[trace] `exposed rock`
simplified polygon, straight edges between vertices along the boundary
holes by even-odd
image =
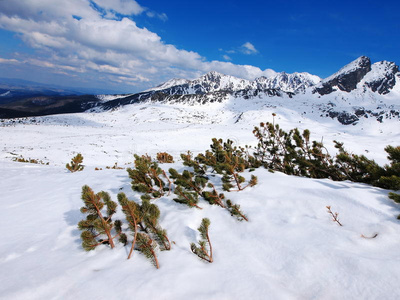
[[[377,92],[380,94],[385,94],[389,93],[396,83],[396,75],[399,71],[399,68],[394,62],[382,61],[376,63],[372,65],[372,69],[370,73],[368,73],[365,79],[365,85],[369,87],[373,92]]]
[[[364,77],[367,73],[371,71],[371,62],[369,58],[365,56],[363,56],[347,65],[341,69],[336,73],[322,81],[320,85],[316,87],[314,91],[322,95],[330,94],[337,89],[344,91],[349,92],[356,89],[357,85]]]
[[[354,124],[355,122],[359,121],[359,118],[357,116],[344,111],[342,112],[331,111],[330,110],[329,115],[332,118],[336,118],[341,124],[346,125]]]

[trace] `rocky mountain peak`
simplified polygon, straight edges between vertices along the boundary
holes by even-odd
[[[364,77],[363,84],[369,88],[374,92],[378,92],[380,94],[385,94],[389,93],[396,83],[396,75],[399,71],[399,67],[393,62],[381,61],[376,63],[371,66],[371,71]]]
[[[369,57],[362,56],[357,59],[342,68],[337,72],[331,76],[325,79],[313,90],[321,95],[329,94],[337,90],[348,92],[356,89],[358,84],[364,77],[367,73],[371,71],[371,62]]]

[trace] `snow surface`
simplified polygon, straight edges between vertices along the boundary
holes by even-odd
[[[82,186],[87,184],[97,192],[103,190],[109,192],[114,200],[121,190],[137,202],[140,196],[132,191],[126,170],[107,170],[104,166],[112,166],[116,161],[120,167],[132,166],[134,153],[154,155],[161,150],[171,153],[177,162],[172,165],[162,165],[166,170],[172,166],[182,171],[179,154],[190,150],[196,153],[206,151],[213,137],[230,138],[240,145],[257,143],[250,131],[262,121],[272,121],[272,112],[277,113],[276,121],[286,130],[296,127],[311,130],[311,138],[325,143],[330,151],[334,152],[332,140],[342,141],[349,150],[375,159],[381,164],[388,162],[383,148],[388,144],[399,145],[400,137],[399,120],[393,119],[380,123],[371,118],[362,120],[355,126],[345,126],[329,118],[321,117],[317,108],[330,102],[337,107],[351,107],[360,101],[364,105],[398,105],[398,99],[388,97],[356,99],[352,93],[330,95],[320,98],[307,93],[294,100],[287,97],[256,98],[248,100],[229,97],[222,102],[201,105],[146,103],[131,105],[109,112],[58,115],[23,119],[19,122],[3,121],[0,127],[1,144],[0,153],[0,219],[3,237],[0,246],[0,297],[4,299],[110,299],[239,299],[396,299],[400,297],[399,250],[400,223],[394,218],[400,213],[399,206],[387,198],[388,191],[362,184],[310,179],[269,172],[263,169],[244,174],[247,179],[252,174],[258,176],[259,185],[240,192],[226,193],[228,198],[240,205],[250,222],[238,222],[223,209],[200,201],[203,210],[191,209],[172,201],[172,195],[155,200],[161,211],[161,223],[174,243],[171,251],[158,252],[161,269],[157,270],[140,254],[135,252],[131,260],[125,259],[130,249],[119,244],[113,251],[104,245],[87,254],[82,248],[77,223],[85,217],[78,210],[83,205],[80,196]],[[205,263],[191,253],[189,245],[199,239],[197,228],[204,217],[211,219],[210,235],[214,250],[214,264]],[[64,166],[78,152],[82,153],[86,167],[82,172],[68,173]],[[11,162],[18,155],[50,162],[48,166]],[[337,213],[344,226],[340,227],[332,221],[325,208],[328,204]],[[219,189],[222,184],[217,175],[213,180]],[[377,233],[375,239],[363,239],[360,235],[371,236]],[[116,217],[123,219],[120,209]]]
[[[113,95],[102,94],[100,95],[96,95],[96,96],[101,102],[105,102],[118,99],[124,98],[135,94],[129,94]]]

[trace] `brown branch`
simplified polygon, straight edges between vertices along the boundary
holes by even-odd
[[[216,199],[218,200],[215,202],[219,203],[217,204],[223,208],[227,208],[226,207],[223,203],[222,199],[221,198],[216,190],[215,186],[210,182],[209,184],[212,186],[213,190],[213,193],[216,195],[210,195],[210,197],[212,197]]]
[[[213,255],[212,250],[212,245],[209,237],[208,230],[207,228],[206,236],[208,241],[208,242],[210,250],[210,255],[206,255],[210,258],[209,262],[211,263],[213,262],[213,258],[212,255],[213,257],[212,253]]]
[[[169,183],[169,187],[168,196],[170,195],[171,191],[172,183],[168,176],[167,176],[165,171],[163,169],[162,171],[164,176],[167,180]]]
[[[338,213],[337,212],[333,213],[331,210],[331,207],[330,206],[326,206],[326,208],[329,210],[327,211],[330,215],[331,214],[332,217],[334,222],[338,223],[338,225],[343,226],[339,221],[338,217]]]
[[[96,204],[96,202],[92,199],[91,198],[93,205],[94,205],[98,215],[100,218],[103,224],[105,232],[108,237],[108,240],[111,248],[113,249],[115,246],[109,229],[108,231],[108,225],[103,216],[101,212]],[[95,197],[97,196],[93,193],[91,194]]]
[[[378,233],[375,233],[373,236],[369,237],[367,237],[362,234],[361,237],[367,239],[372,239],[377,237],[378,235]]]
[[[178,193],[188,201],[189,206],[193,206],[199,209],[203,209],[197,205],[198,204],[190,205],[191,200],[182,192],[179,192],[179,189],[178,192]]]

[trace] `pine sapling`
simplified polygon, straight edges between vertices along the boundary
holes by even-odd
[[[331,210],[331,206],[326,206],[327,210],[327,211],[332,217],[332,221],[336,222],[338,225],[343,226],[340,222],[338,218],[338,214],[337,212],[333,213]]]
[[[160,163],[174,163],[174,160],[172,156],[166,152],[161,152],[157,153],[157,161]]]
[[[85,205],[81,208],[81,212],[88,215],[86,219],[79,222],[78,224],[78,228],[83,231],[81,235],[83,248],[87,251],[94,250],[98,245],[105,244],[109,244],[111,248],[115,247],[113,240],[117,237],[123,235],[121,229],[121,222],[117,220],[113,224],[111,218],[116,211],[117,204],[113,201],[111,199],[108,193],[102,192],[95,194],[91,188],[86,185],[82,187],[82,199]],[[107,216],[103,217],[102,209],[106,206]],[[116,232],[116,236],[112,236],[112,232],[113,228]],[[106,236],[108,238],[101,239],[102,236]]]
[[[151,160],[151,157],[147,156],[141,156],[135,155],[135,169],[128,168],[127,171],[129,176],[132,180],[132,190],[143,193],[150,194],[155,198],[158,198],[164,195],[165,190],[170,190],[171,186],[167,188],[165,183],[160,177],[163,176],[170,182],[165,172],[159,167],[157,163]]]
[[[189,191],[180,186],[176,186],[174,190],[174,192],[178,197],[173,199],[174,201],[179,203],[184,204],[190,207],[195,207],[199,209],[203,209],[197,205],[198,201],[198,195],[197,193],[193,191]]]
[[[213,262],[213,258],[212,245],[209,236],[209,232],[210,220],[207,218],[203,218],[200,226],[198,229],[199,233],[200,231],[201,241],[200,239],[198,243],[199,245],[198,246],[194,243],[191,244],[191,251],[195,254],[200,258],[211,263]]]
[[[171,250],[171,244],[168,238],[166,230],[162,228],[159,224],[160,211],[157,205],[153,204],[146,198],[142,198],[142,204],[140,207],[141,218],[144,224],[149,231],[153,234],[154,240],[158,243],[162,250]]]
[[[248,219],[246,215],[240,210],[240,205],[236,204],[233,204],[229,198],[226,202],[227,204],[227,208],[231,214],[231,215],[236,217],[239,221],[244,221],[242,220],[248,221]]]
[[[218,205],[222,207],[222,208],[226,208],[225,207],[223,200],[225,199],[225,197],[223,193],[218,193],[214,185],[210,182],[207,186],[213,190],[211,191],[203,191],[202,195],[204,199],[210,203],[212,205]]]
[[[207,166],[203,165],[201,165],[197,159],[193,159],[193,153],[189,151],[185,154],[182,154],[180,155],[184,166],[192,167],[195,173],[199,175],[203,175],[205,174],[207,170]]]
[[[152,263],[157,269],[159,269],[159,265],[156,253],[156,244],[150,237],[150,236],[144,233],[138,233],[137,236],[137,240],[138,250],[144,254]]]
[[[118,201],[120,204],[122,208],[123,213],[124,213],[129,225],[129,229],[133,232],[133,239],[130,251],[128,257],[128,259],[130,259],[134,249],[137,237],[138,229],[137,231],[138,222],[140,222],[140,206],[136,203],[133,201],[128,200],[128,199],[124,193],[119,193],[118,196]],[[125,245],[126,243],[126,235],[125,238]]]
[[[71,162],[66,164],[66,168],[71,172],[73,172],[82,171],[84,168],[84,166],[80,164],[83,162],[83,156],[79,153],[74,157],[72,158]]]
[[[202,196],[202,192],[206,185],[208,181],[207,177],[203,175],[196,175],[188,170],[184,170],[181,174],[171,167],[169,170],[170,176],[174,181],[175,184],[183,187],[187,190],[191,190],[196,192],[199,196]]]

